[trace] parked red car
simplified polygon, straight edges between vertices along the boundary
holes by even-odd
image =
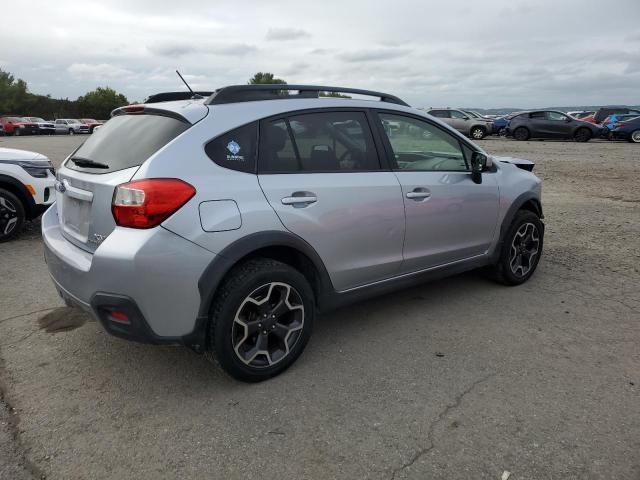
[[[81,118],[80,121],[84,124],[88,125],[89,127],[89,133],[93,133],[94,130],[96,126],[98,126],[102,125],[102,123],[94,119],[86,118]]]
[[[36,123],[30,122],[21,117],[3,116],[5,117],[0,117],[0,123],[3,127],[5,134],[18,136],[23,135],[39,135],[39,127]]]
[[[581,120],[596,124],[600,124],[609,116],[613,114],[633,114],[640,115],[640,111],[635,109],[631,109],[626,107],[604,107],[599,109],[593,114],[587,117],[581,118]]]

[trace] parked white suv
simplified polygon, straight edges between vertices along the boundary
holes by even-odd
[[[18,235],[25,220],[32,220],[44,212],[54,201],[55,171],[53,165],[47,157],[38,153],[22,150],[6,148],[0,148],[0,243],[11,239]]]

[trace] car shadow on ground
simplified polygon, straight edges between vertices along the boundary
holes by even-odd
[[[289,370],[279,377],[288,382],[316,375],[318,370],[330,371],[339,377],[352,375],[349,369],[373,368],[382,360],[366,357],[375,351],[384,351],[386,345],[418,341],[414,338],[418,330],[429,330],[429,323],[437,318],[437,314],[431,317],[430,308],[435,302],[441,312],[445,302],[465,302],[481,296],[493,284],[474,271],[432,283],[428,283],[365,301],[324,314],[316,319],[313,336],[305,352]],[[83,371],[92,370],[89,375],[106,389],[119,388],[123,385],[137,385],[135,389],[126,389],[126,395],[143,397],[151,391],[169,389],[186,394],[242,391],[248,385],[228,377],[208,356],[196,354],[185,347],[155,346],[135,343],[113,337],[104,332],[101,326],[86,314],[66,307],[62,307],[41,317],[39,323],[45,335],[69,335],[82,337],[59,342],[57,356],[82,366]],[[385,350],[386,361],[403,362],[406,354],[400,347]],[[422,352],[423,356],[432,356],[435,352],[428,353]],[[69,366],[70,370],[77,370],[75,366]]]

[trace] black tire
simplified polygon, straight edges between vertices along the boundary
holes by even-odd
[[[314,293],[306,278],[300,272],[286,264],[272,259],[256,258],[239,265],[232,270],[219,288],[212,305],[208,330],[208,352],[231,377],[248,382],[259,382],[278,375],[291,366],[303,351],[312,333],[315,310]],[[286,312],[271,320],[271,313],[281,306],[284,297],[286,301]],[[257,353],[252,356],[252,352],[265,351],[258,346],[264,340],[268,354]],[[247,324],[237,322],[242,313]],[[255,305],[255,298],[262,298],[260,306]],[[278,331],[288,332],[283,340]],[[250,335],[250,324],[255,330]],[[280,347],[286,346],[286,353]],[[274,304],[271,300],[278,296]],[[267,314],[262,310],[271,310]],[[295,324],[295,333],[291,328]]]
[[[486,135],[486,130],[484,127],[476,126],[471,129],[470,133],[470,137],[475,140],[479,140],[483,139]]]
[[[75,135],[75,131],[73,129],[69,129],[68,133],[70,134],[68,135]]]
[[[20,232],[24,223],[26,215],[24,206],[20,199],[11,192],[7,190],[0,188],[0,243],[6,242],[16,237]]]
[[[15,128],[13,134],[15,136],[21,136],[20,130],[19,128]]]
[[[513,137],[517,140],[521,141],[525,141],[529,139],[530,138],[530,134],[529,130],[525,127],[519,127],[515,129],[513,133]]]
[[[498,136],[505,137],[507,136],[507,133],[506,128],[500,128],[498,132]]]
[[[523,210],[519,210],[516,215],[504,236],[499,259],[497,263],[488,269],[490,276],[496,281],[505,285],[512,286],[519,285],[525,282],[532,276],[536,269],[543,252],[544,226],[539,217],[534,212]],[[519,262],[513,262],[514,247],[516,250],[516,257],[518,253],[518,248],[521,244],[525,250],[527,246],[524,242],[521,232],[529,230],[528,225],[532,225],[537,233],[538,240],[535,256],[528,261],[528,270],[516,267],[514,271],[513,265]],[[521,238],[522,242],[514,241],[516,234]],[[520,264],[524,263],[521,259]]]
[[[629,134],[629,142],[634,143],[640,143],[640,129],[636,130],[635,130]]]
[[[589,129],[585,128],[579,128],[574,134],[574,140],[581,143],[588,142],[592,137],[591,131]]]

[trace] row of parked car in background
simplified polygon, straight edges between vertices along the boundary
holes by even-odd
[[[517,112],[502,116],[492,115],[483,115],[475,111],[452,107],[436,108],[423,109],[428,113],[462,133],[475,140],[480,140],[490,135],[501,135],[523,141],[535,138],[544,139],[572,139],[578,142],[586,142],[595,138],[606,138],[610,140],[627,140],[634,143],[640,143],[640,110],[626,107],[604,107],[594,111],[582,111],[564,112],[556,110],[533,110]],[[101,127],[103,122],[90,118],[45,120],[39,117],[21,116],[0,116],[0,135],[22,135],[89,134]]]
[[[604,107],[596,111],[564,112],[556,110],[533,110],[516,112],[503,116],[484,116],[474,111],[457,108],[446,107],[425,109],[430,114],[462,133],[476,140],[480,140],[489,135],[503,135],[522,141],[535,138],[546,139],[572,139],[578,142],[585,142],[595,138],[620,139],[640,144],[640,110],[624,107]]]
[[[28,135],[83,134],[93,133],[97,127],[98,129],[103,123],[92,118],[45,120],[39,117],[23,116],[0,116],[0,135],[15,136]]]

